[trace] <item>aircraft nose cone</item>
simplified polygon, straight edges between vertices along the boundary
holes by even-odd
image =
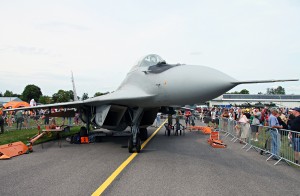
[[[189,65],[182,65],[170,70],[166,78],[170,78],[170,82],[166,83],[168,93],[173,96],[173,100],[176,98],[181,99],[178,101],[187,104],[192,104],[197,103],[204,102],[219,96],[226,92],[235,86],[235,85],[231,83],[237,81],[226,74],[214,69],[205,66]],[[168,98],[172,99],[172,97]]]

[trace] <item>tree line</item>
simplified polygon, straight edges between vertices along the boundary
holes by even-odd
[[[259,92],[258,94],[265,94],[269,95],[278,94],[285,95],[285,89],[281,86],[276,87],[278,88],[267,88],[266,93]],[[236,91],[232,92],[228,92],[225,94],[250,94],[250,92],[246,89],[241,90],[240,92]]]
[[[71,90],[63,90],[61,89],[59,90],[51,96],[45,95],[43,95],[41,89],[37,86],[33,84],[28,84],[24,89],[22,93],[23,94],[18,94],[11,92],[13,91],[6,90],[4,93],[0,92],[0,97],[17,97],[24,101],[28,102],[32,99],[36,100],[38,103],[45,104],[57,103],[73,101],[74,99],[74,92]],[[83,93],[82,97],[77,96],[78,100],[85,100],[90,98],[88,94],[89,93]],[[108,92],[103,93],[99,92],[96,92],[93,97],[101,96],[102,95],[110,93]]]
[[[16,94],[11,91],[7,90],[4,93],[0,92],[0,97],[17,97],[24,101],[28,102],[32,99],[36,100],[38,103],[45,104],[57,103],[73,101],[74,99],[74,92],[71,90],[64,90],[60,89],[57,93],[55,93],[51,96],[43,95],[40,88],[37,86],[32,84],[28,84],[24,89],[22,93],[23,94]],[[259,92],[258,94],[280,94],[285,95],[285,89],[281,86],[276,87],[278,88],[267,88],[266,93]],[[244,89],[239,92],[238,91],[230,92],[225,93],[227,94],[250,94],[250,92],[246,89]],[[85,100],[89,98],[90,98],[88,94],[89,93],[83,93],[82,98],[78,97],[78,100]],[[96,92],[93,97],[95,97],[107,94],[110,92],[100,93],[102,92]]]

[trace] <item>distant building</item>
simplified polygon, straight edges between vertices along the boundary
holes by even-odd
[[[22,101],[20,98],[16,97],[0,97],[0,105],[3,105],[11,101]]]
[[[249,104],[254,105],[259,103],[264,104],[275,104],[280,107],[285,107],[289,108],[298,107],[300,106],[300,95],[273,95],[253,94],[223,94],[223,95],[216,98],[208,102],[210,107],[215,106],[241,105],[246,103]]]

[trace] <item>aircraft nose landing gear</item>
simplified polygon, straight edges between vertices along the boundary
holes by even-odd
[[[139,153],[140,153],[141,147],[141,140],[139,132],[139,126],[142,116],[143,112],[143,108],[138,108],[135,112],[134,110],[134,115],[132,121],[133,126],[131,126],[131,131],[132,135],[130,137],[128,141],[128,149],[129,153],[133,153],[133,149],[135,148],[136,152]]]
[[[133,153],[134,151],[134,147],[137,153],[140,153],[141,147],[141,140],[139,136],[137,134],[136,139],[135,145],[133,141],[133,136],[130,136],[129,140],[128,138],[128,149],[129,153]]]

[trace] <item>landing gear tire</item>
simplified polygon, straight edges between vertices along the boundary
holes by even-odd
[[[140,128],[139,130],[140,134],[140,138],[143,142],[144,141],[148,139],[148,133],[146,128]]]
[[[133,153],[133,139],[131,135],[130,138],[128,140],[128,149],[129,153]]]
[[[140,153],[141,147],[141,141],[140,137],[137,137],[136,146],[136,152],[139,153]]]

